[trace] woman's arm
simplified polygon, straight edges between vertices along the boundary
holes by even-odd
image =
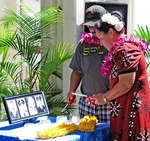
[[[133,73],[128,73],[119,75],[119,81],[112,89],[105,93],[105,97],[106,97],[108,101],[110,101],[114,99],[123,95],[129,91],[133,85],[135,81],[136,72],[131,72]]]
[[[130,90],[133,85],[135,80],[136,72],[131,72],[133,73],[128,73],[119,75],[119,82],[111,89],[104,94],[100,93],[96,95],[95,94],[92,98],[95,100],[95,104],[101,105],[106,104],[105,98],[108,100],[106,101],[110,101],[125,94]]]

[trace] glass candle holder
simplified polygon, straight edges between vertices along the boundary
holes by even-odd
[[[79,123],[80,119],[81,118],[77,115],[73,115],[71,119],[71,122],[74,123]]]
[[[64,123],[62,122],[67,122],[67,116],[57,116],[56,119],[56,123],[59,124]]]

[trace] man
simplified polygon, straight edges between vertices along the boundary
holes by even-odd
[[[46,108],[44,104],[43,100],[41,96],[37,96],[36,99],[37,109],[38,113],[41,113],[46,112]]]
[[[68,104],[72,98],[74,103],[76,101],[75,100],[72,93],[75,93],[81,81],[81,92],[85,95],[89,96],[93,94],[97,94],[101,92],[104,93],[108,90],[109,86],[109,81],[108,77],[103,77],[100,73],[100,71],[101,65],[104,59],[105,55],[107,55],[107,51],[104,47],[100,47],[100,43],[98,46],[97,42],[92,43],[93,39],[97,39],[95,40],[100,41],[96,38],[94,25],[96,21],[100,20],[103,14],[107,13],[107,11],[102,7],[98,5],[94,5],[90,7],[86,10],[85,20],[87,21],[82,25],[85,26],[89,29],[90,33],[88,36],[91,35],[92,37],[91,41],[87,40],[86,42],[85,38],[80,40],[77,47],[75,54],[70,64],[70,68],[73,69],[73,70],[70,77],[70,88],[67,96],[67,100]],[[101,122],[109,122],[109,106],[106,104],[102,106],[98,105],[94,106],[89,105],[86,101],[86,97],[80,97],[79,102],[79,112],[80,118],[82,118],[86,115],[91,114],[97,117],[98,121]]]
[[[20,114],[22,118],[25,117],[29,116],[29,115],[25,101],[25,99],[19,99],[18,101],[18,105],[20,113]]]
[[[14,120],[20,118],[19,112],[18,111],[17,106],[15,102],[16,101],[11,100],[8,105],[10,110],[10,116],[12,120]]]

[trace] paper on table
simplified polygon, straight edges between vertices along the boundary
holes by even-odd
[[[34,124],[29,125],[28,123],[28,126],[25,126],[18,128],[12,130],[12,133],[16,135],[20,140],[31,139],[35,139],[36,138],[36,134],[38,127],[37,129],[38,126]]]
[[[11,133],[18,137],[20,140],[28,140],[26,139],[35,140],[37,137],[37,131],[40,130],[45,129],[47,128],[56,126],[56,123],[49,123],[41,125],[40,123],[40,125],[38,124],[30,123],[32,124],[29,124],[26,126],[21,127],[11,130]]]

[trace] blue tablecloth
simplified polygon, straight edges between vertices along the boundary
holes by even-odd
[[[14,124],[9,125],[6,120],[6,122],[0,123],[0,141],[110,141],[110,131],[109,133],[110,125],[107,123],[98,123],[95,128],[95,131],[93,132],[83,132],[77,131],[71,134],[61,137],[60,137],[53,139],[46,139],[44,140],[40,139],[36,139],[34,133],[34,128],[37,128],[37,126],[32,126],[32,128],[24,127],[24,123],[20,123]],[[52,121],[50,122],[56,122],[56,118],[54,117],[50,117],[48,118]],[[32,133],[33,131],[33,135]]]

